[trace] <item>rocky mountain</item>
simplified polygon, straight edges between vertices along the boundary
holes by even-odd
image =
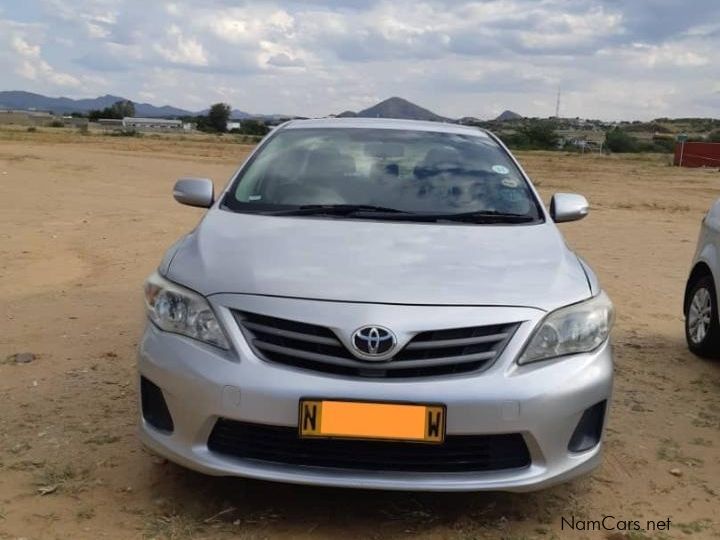
[[[117,101],[127,99],[119,96],[107,95],[89,99],[74,99],[63,97],[55,98],[24,91],[0,91],[0,108],[21,109],[33,109],[53,112],[59,114],[68,114],[74,112],[81,112],[85,113],[91,110],[100,110],[112,105]],[[157,107],[148,103],[135,103],[136,115],[142,117],[154,117],[183,116],[193,114],[189,111],[167,105]]]
[[[391,118],[436,121],[447,121],[448,119],[438,115],[411,102],[399,97],[391,97],[371,107],[358,112],[354,116],[369,118]],[[347,115],[353,111],[346,111],[343,115]]]
[[[69,114],[73,112],[87,113],[91,110],[100,110],[112,106],[115,102],[128,100],[126,98],[113,95],[106,95],[95,98],[85,99],[74,99],[63,97],[54,98],[34,93],[22,91],[0,91],[0,109],[27,109],[52,112],[58,114]],[[207,114],[208,108],[201,111],[191,111],[167,105],[157,106],[147,103],[135,103],[135,112],[137,117],[177,117]],[[234,108],[231,112],[231,118],[237,120],[253,118],[262,119],[268,121],[274,121],[291,117],[284,114],[253,114]]]
[[[518,120],[523,118],[523,116],[510,110],[506,110],[500,114],[495,120],[498,121],[505,121]]]
[[[48,111],[58,114],[68,114],[74,112],[86,113],[92,110],[101,110],[112,105],[118,101],[128,99],[119,96],[107,95],[89,99],[73,99],[65,97],[51,97],[24,91],[0,91],[0,108],[17,109],[33,109],[41,111]],[[340,117],[391,118],[437,121],[452,121],[400,97],[391,97],[369,108],[356,112],[347,110],[336,116]],[[208,109],[195,112],[167,105],[161,106],[135,102],[136,117],[175,117],[207,114]],[[254,114],[233,108],[231,118],[237,120],[252,118],[275,121],[294,116],[274,114]],[[506,110],[498,119],[503,119],[504,115],[513,115],[513,119],[521,116]]]

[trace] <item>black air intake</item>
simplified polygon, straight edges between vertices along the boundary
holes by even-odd
[[[601,437],[603,426],[606,407],[607,402],[604,400],[585,410],[569,442],[568,449],[572,452],[582,452],[591,449],[599,443]]]
[[[143,417],[148,424],[161,431],[168,433],[172,433],[174,429],[174,424],[166,403],[161,389],[156,385],[144,377],[141,377],[140,385],[142,409]]]
[[[478,435],[448,435],[443,444],[431,444],[362,440],[299,438],[297,428],[263,425],[220,418],[217,422],[208,440],[208,447],[212,452],[233,457],[267,463],[309,467],[371,471],[414,472],[473,472],[517,469],[530,466],[531,460],[523,435],[517,433]]]

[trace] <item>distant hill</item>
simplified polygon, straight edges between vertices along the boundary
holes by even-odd
[[[52,112],[58,114],[69,114],[73,112],[87,113],[91,110],[100,110],[112,106],[115,102],[128,99],[120,96],[106,95],[89,99],[74,99],[63,97],[56,98],[23,91],[0,91],[0,108],[15,109],[32,109]],[[147,103],[134,102],[136,117],[176,117],[206,114],[209,109],[195,112],[167,105],[157,106]],[[292,115],[280,114],[254,114],[233,108],[231,112],[231,118],[237,120],[253,118],[262,119],[266,121],[276,121],[293,117]]]
[[[95,98],[83,99],[73,99],[65,97],[51,97],[24,91],[0,91],[0,108],[19,109],[33,109],[41,111],[48,111],[58,114],[69,114],[73,112],[87,113],[91,110],[101,110],[127,98],[109,94]],[[453,120],[441,116],[400,97],[392,97],[358,112],[347,110],[337,115],[339,117],[389,118],[420,120],[444,122]],[[135,103],[136,117],[176,117],[208,114],[208,109],[197,111],[191,111],[167,105],[158,106],[148,103]],[[255,114],[234,108],[231,112],[231,119],[238,120],[253,118],[271,122],[277,122],[283,119],[299,117],[294,115],[278,114]],[[501,121],[523,118],[512,111],[505,111],[496,119]]]
[[[506,110],[500,114],[495,120],[498,121],[505,121],[518,120],[523,118],[523,116],[510,110]]]
[[[402,98],[398,97],[391,97],[369,108],[363,110],[356,113],[356,117],[373,118],[390,118],[420,120],[437,121],[446,121],[449,120]],[[352,111],[345,111],[345,115]]]
[[[100,110],[111,105],[120,100],[127,99],[119,96],[106,95],[90,99],[72,99],[64,97],[55,98],[29,92],[19,91],[0,91],[0,107],[16,109],[34,109],[53,112],[59,114],[68,114],[74,112],[81,112],[86,113],[92,109]],[[192,112],[167,105],[158,107],[147,103],[135,103],[136,115],[142,117],[184,116],[192,114]]]

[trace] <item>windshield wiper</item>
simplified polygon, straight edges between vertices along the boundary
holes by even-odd
[[[506,213],[489,210],[477,211],[457,213],[412,213],[408,212],[400,213],[379,212],[370,214],[369,212],[366,217],[372,217],[390,220],[417,221],[422,222],[452,221],[456,221],[476,223],[523,223],[532,222],[536,220],[534,216],[520,214]],[[359,217],[365,217],[365,212],[359,211],[351,215]]]
[[[459,221],[477,223],[523,223],[535,221],[534,216],[500,212],[489,210],[458,213],[422,213],[405,211],[393,208],[372,205],[356,204],[309,204],[287,209],[262,212],[267,215],[299,216],[304,215],[334,215],[364,218],[426,222],[443,221]]]
[[[458,213],[438,214],[422,214],[422,217],[431,217],[438,221],[463,221],[477,223],[525,223],[534,221],[537,219],[531,215],[509,213],[487,210],[483,211],[478,211]]]
[[[400,214],[405,215],[410,213],[398,209],[379,206],[358,204],[311,204],[307,205],[303,205],[293,208],[281,210],[264,212],[265,214],[270,215],[348,215],[356,212],[369,213],[377,212],[385,214]]]

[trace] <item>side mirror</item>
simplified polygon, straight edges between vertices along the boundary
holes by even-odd
[[[173,191],[173,195],[176,201],[182,204],[198,207],[208,208],[214,203],[214,187],[211,180],[202,178],[180,178],[175,184]]]
[[[583,195],[568,193],[557,193],[551,198],[550,209],[550,213],[553,220],[557,223],[573,221],[583,219],[589,213],[589,205],[587,200]]]

